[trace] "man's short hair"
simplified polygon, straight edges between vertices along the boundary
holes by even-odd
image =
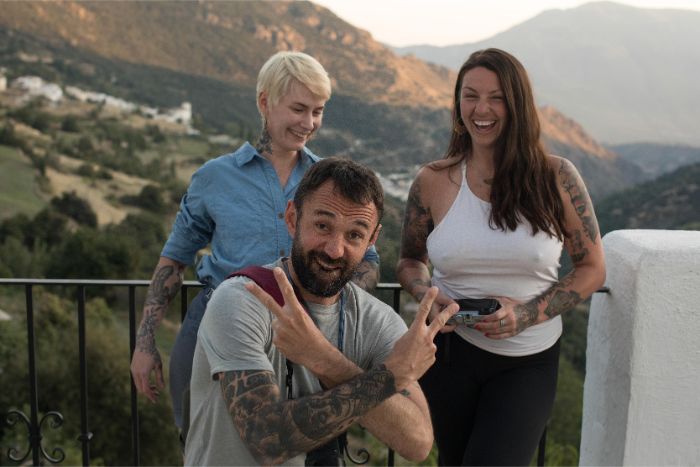
[[[307,87],[312,94],[325,100],[329,99],[331,95],[331,81],[326,71],[318,61],[309,55],[301,52],[282,51],[272,55],[262,67],[258,76],[256,92],[257,98],[264,91],[267,95],[268,99],[273,106],[279,103],[280,99],[289,92],[291,84],[295,80]],[[258,99],[258,110],[262,113]]]
[[[384,204],[384,194],[380,181],[373,171],[364,166],[349,159],[333,157],[323,159],[312,165],[301,180],[294,197],[295,208],[300,214],[305,199],[314,192],[324,183],[329,180],[333,181],[335,189],[338,194],[356,204],[365,205],[371,202],[376,206],[379,222],[383,216]]]

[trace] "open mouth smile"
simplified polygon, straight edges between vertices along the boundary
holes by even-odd
[[[495,127],[496,123],[497,123],[496,120],[472,120],[473,123],[476,128],[481,131],[486,131],[491,129]]]

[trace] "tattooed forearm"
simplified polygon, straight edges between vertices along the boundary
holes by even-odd
[[[280,400],[280,391],[270,371],[234,371],[223,374],[221,381],[222,390],[237,430],[255,458],[262,464],[279,463],[299,454],[307,452],[337,436],[368,411],[378,405],[396,392],[393,374],[383,367],[362,374],[327,391],[292,400]]]
[[[165,265],[157,268],[146,295],[142,320],[137,333],[136,342],[136,348],[141,351],[152,355],[156,360],[160,360],[155,341],[155,331],[163,317],[168,306],[179,290],[183,280],[183,268],[172,265]]]
[[[272,140],[266,126],[263,128],[258,141],[256,145],[256,149],[260,155],[268,155],[272,154]]]
[[[572,271],[561,280],[552,286],[542,294],[533,300],[527,303],[518,305],[514,308],[517,320],[517,331],[520,332],[528,327],[538,323],[540,304],[546,303],[543,313],[549,320],[574,307],[583,300],[580,294],[571,288],[576,276],[575,271]]]
[[[157,360],[161,360],[155,342],[155,329],[159,322],[158,318],[155,313],[150,313],[145,315],[138,330],[135,344],[137,349],[143,352],[154,356]]]
[[[423,205],[421,200],[420,185],[415,181],[410,190],[406,206],[402,232],[401,251],[400,256],[403,258],[411,258],[421,260],[427,256],[426,244],[427,237],[434,227],[430,210]]]
[[[559,171],[562,185],[568,194],[577,214],[583,225],[585,233],[594,244],[598,235],[598,225],[593,210],[591,200],[583,183],[579,176],[574,172],[573,168],[568,161],[563,159]]]
[[[358,266],[353,275],[352,280],[353,282],[365,290],[370,291],[376,287],[379,275],[379,264],[369,261],[363,261]]]
[[[145,301],[145,307],[160,307],[167,306],[177,293],[183,280],[182,275],[182,271],[172,265],[167,265],[160,268],[156,271],[149,287]]]
[[[565,291],[561,290],[557,290],[551,298],[544,312],[550,319],[572,308],[582,301],[581,295],[572,290]]]

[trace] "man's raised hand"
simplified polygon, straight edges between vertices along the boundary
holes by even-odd
[[[286,275],[280,267],[274,267],[273,273],[284,299],[284,305],[280,306],[272,297],[255,283],[251,281],[245,285],[246,289],[254,295],[274,316],[272,324],[273,336],[273,343],[289,360],[312,369],[314,361],[325,351],[332,351],[334,348],[316,326],[295,295],[294,290]]]
[[[393,373],[397,391],[401,391],[421,377],[432,365],[435,360],[436,347],[433,341],[438,332],[444,327],[448,319],[456,313],[460,307],[455,303],[450,304],[437,314],[428,325],[427,319],[434,301],[438,294],[438,288],[433,286],[428,289],[419,305],[418,311],[410,328],[396,343],[393,350],[384,363],[388,370]]]

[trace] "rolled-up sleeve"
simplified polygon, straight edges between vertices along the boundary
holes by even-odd
[[[193,175],[189,188],[181,201],[173,227],[161,253],[161,255],[187,265],[193,264],[197,251],[209,244],[215,227],[215,223],[209,212],[207,205],[207,193],[215,194],[215,184],[208,175],[207,165],[206,164]]]

